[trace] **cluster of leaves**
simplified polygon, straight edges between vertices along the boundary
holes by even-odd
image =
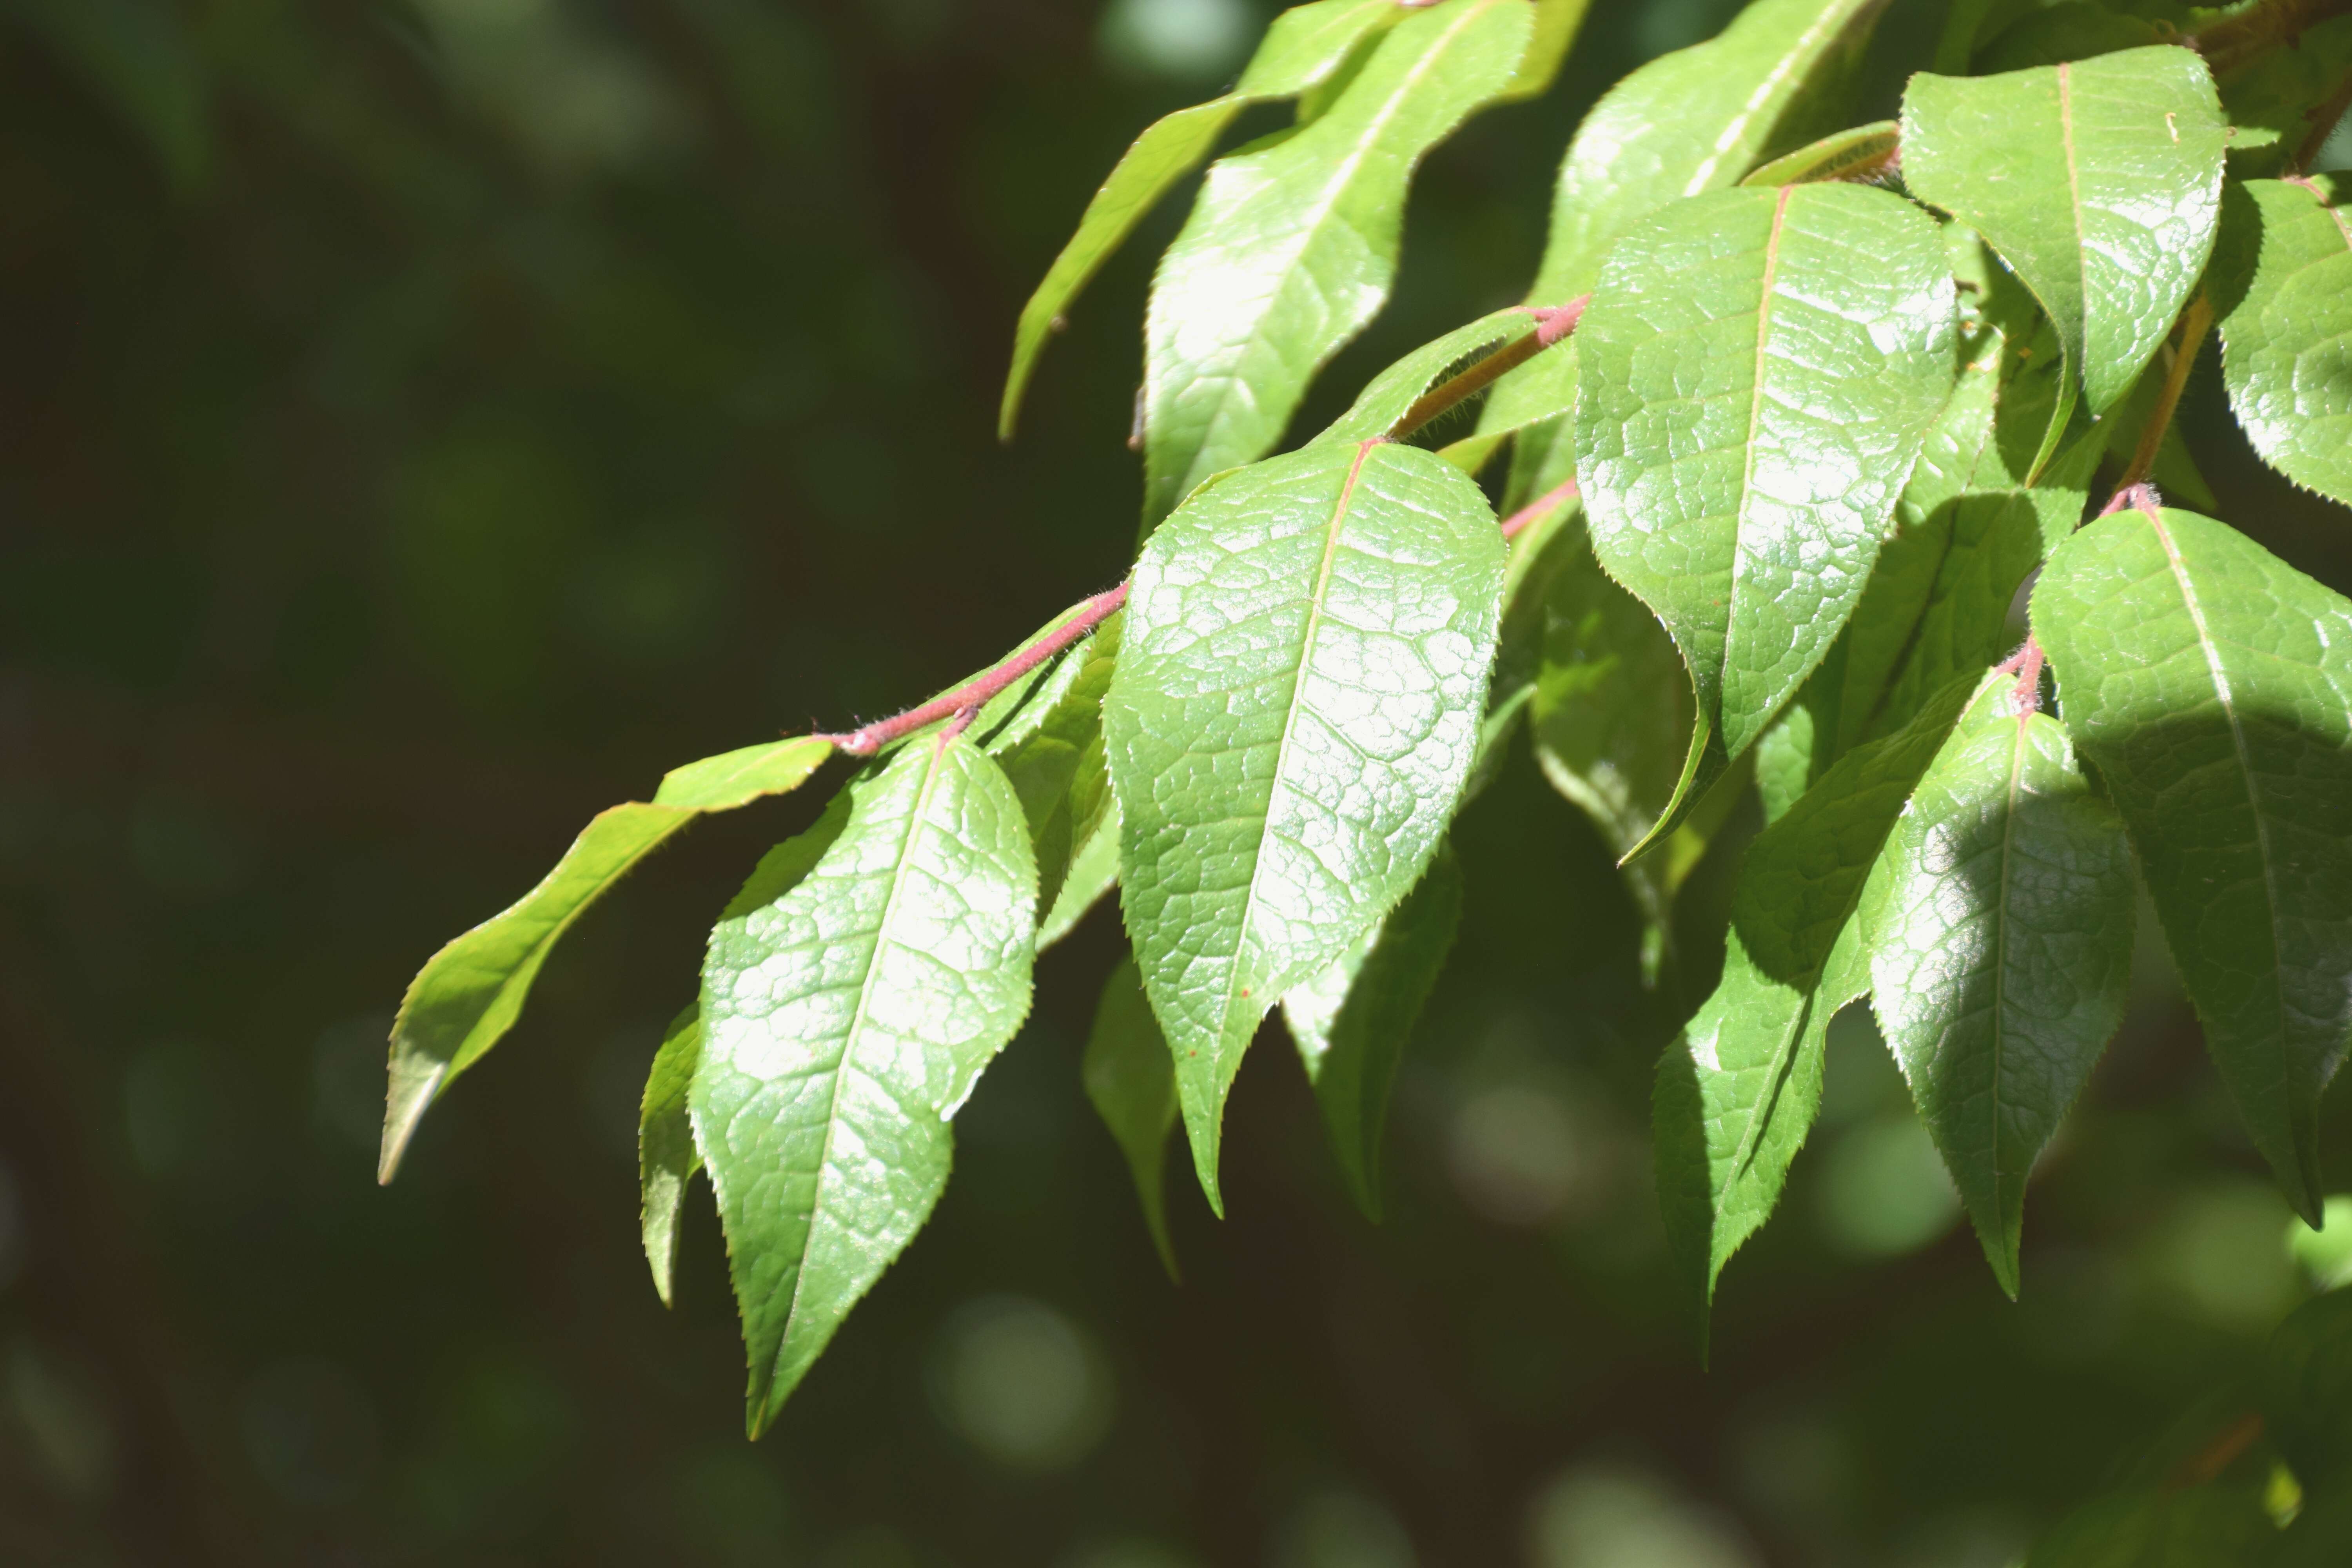
[[[1740,853],[1721,982],[1664,1055],[1655,1096],[1659,1196],[1697,1298],[1769,1213],[1819,1106],[1829,1019],[1867,995],[2005,1289],[2016,1291],[2025,1183],[2117,1024],[2143,886],[2251,1135],[2297,1209],[2320,1223],[2316,1106],[2352,1032],[2352,605],[2222,523],[2159,503],[2149,477],[2213,510],[2169,425],[2191,363],[2218,325],[2231,400],[2258,451],[2296,482],[2352,504],[2352,224],[2344,177],[2304,173],[2352,73],[2352,5],[2319,0],[2171,15],[1957,0],[1937,64],[1908,83],[1900,121],[1841,130],[1882,0],[1755,0],[1718,37],[1646,65],[1602,98],[1568,148],[1534,303],[1473,321],[1381,372],[1328,429],[1269,458],[1317,372],[1386,300],[1414,163],[1471,112],[1547,87],[1584,0],[1318,0],[1279,16],[1232,93],[1152,125],[1119,162],[1022,318],[1003,416],[1006,434],[1050,330],[1104,258],[1248,104],[1295,100],[1296,124],[1215,160],[1152,289],[1139,414],[1146,537],[1129,582],[1060,616],[1003,662],[894,720],[697,762],[595,819],[539,888],[428,963],[394,1026],[384,1176],[427,1105],[509,1028],[545,956],[585,906],[693,817],[796,788],[837,752],[857,765],[817,825],[763,858],[712,931],[700,991],[661,1043],[643,1104],[645,1242],[666,1299],[683,1194],[708,1170],[751,1352],[750,1428],[763,1429],[856,1301],[922,1225],[948,1179],[951,1118],[1028,1010],[1033,958],[1116,887],[1134,955],[1109,976],[1083,1065],[1087,1090],[1127,1153],[1161,1250],[1164,1150],[1180,1118],[1213,1207],[1224,1101],[1246,1047],[1279,1004],[1351,1192],[1375,1214],[1387,1090],[1462,908],[1448,826],[1518,742],[1617,850],[1663,972],[1676,889],[1751,789],[1768,826]],[[2037,568],[2024,647],[2011,609]],[[1444,447],[1426,431],[1483,397]]]

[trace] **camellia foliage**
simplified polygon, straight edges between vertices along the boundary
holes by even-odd
[[[1277,454],[1309,384],[1389,297],[1414,166],[1470,114],[1549,88],[1586,0],[1317,0],[1280,15],[1230,93],[1150,125],[1110,173],[1020,320],[1001,418],[1007,437],[1055,323],[1110,253],[1181,180],[1207,164],[1190,217],[1160,262],[1142,332],[1142,542],[1129,578],[1061,615],[994,666],[892,719],[696,762],[592,822],[539,888],[430,960],[395,1023],[382,1173],[389,1180],[423,1111],[514,1024],[537,971],[581,910],[695,816],[802,787],[839,757],[837,794],[814,826],[761,859],[711,931],[700,990],[661,1042],[643,1103],[644,1239],[667,1300],[679,1207],[703,1171],[719,1210],[751,1360],[750,1429],[765,1429],[857,1300],[920,1228],[949,1179],[954,1114],[1029,1011],[1034,955],[1115,891],[1133,955],[1109,976],[1082,1069],[1172,1274],[1162,1183],[1176,1126],[1213,1207],[1225,1101],[1244,1055],[1278,1009],[1313,1085],[1346,1186],[1375,1215],[1389,1086],[1469,896],[1445,841],[1454,815],[1521,747],[1621,855],[1653,975],[1676,963],[1670,915],[1679,884],[1752,790],[1766,825],[1740,851],[1720,979],[1661,1058],[1654,1102],[1657,1193],[1695,1303],[1771,1210],[1821,1102],[1829,1021],[1867,998],[2004,1290],[2017,1293],[2028,1179],[2118,1026],[2143,891],[2252,1140],[2311,1225],[2323,1220],[2317,1105],[2352,1037],[2352,605],[2224,524],[2170,426],[2191,367],[2210,344],[2252,446],[2292,481],[2352,506],[2352,175],[2310,168],[2352,92],[2352,4],[2284,0],[2215,7],[1952,0],[1934,68],[1910,78],[1897,121],[1850,125],[1859,65],[1885,0],[1754,0],[1717,37],[1644,65],[1602,98],[1568,147],[1530,302],[1478,318],[1375,375],[1339,420]],[[2309,1522],[2207,1486],[2233,1456],[2092,1505],[2035,1560],[2123,1562],[2118,1543],[2210,1538],[2218,1563],[2259,1536],[2320,1562],[2347,1437],[2312,1410],[2341,1406],[2352,1334],[2334,1307],[2284,1331],[2264,1405]],[[1210,160],[1244,109],[1287,103],[1295,123]]]

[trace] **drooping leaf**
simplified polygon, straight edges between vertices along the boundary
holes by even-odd
[[[1153,123],[1133,142],[1091,200],[1075,232],[1022,311],[1000,414],[999,438],[1011,439],[1023,397],[1042,350],[1072,301],[1117,247],[1176,183],[1205,159],[1232,119],[1251,104],[1297,96],[1330,80],[1366,40],[1402,15],[1392,0],[1318,0],[1278,15],[1233,90],[1210,101],[1176,111]]]
[[[1169,1140],[1180,1111],[1171,1054],[1144,993],[1136,962],[1124,957],[1106,981],[1085,1051],[1081,1071],[1087,1095],[1127,1160],[1151,1238],[1171,1279],[1179,1274],[1167,1225],[1164,1179]]]
[[[1746,752],[1820,660],[1862,595],[1905,480],[1953,382],[1954,289],[1940,236],[1918,208],[1881,190],[1822,184],[1713,192],[1664,210],[1620,241],[1578,332],[1580,379],[1576,461],[1601,563],[1658,614],[1689,666],[1701,717],[1687,777],[1712,740],[1727,762]]]
[[[1148,312],[1144,411],[1147,527],[1156,523],[1208,476],[1259,458],[1276,444],[1316,371],[1378,312],[1394,275],[1406,185],[1420,157],[1506,87],[1526,49],[1534,14],[1524,0],[1454,0],[1409,16],[1388,32],[1328,108],[1293,134],[1214,163],[1186,226],[1162,261]]]
[[[1349,951],[1313,978],[1283,994],[1283,1014],[1316,1094],[1330,1145],[1350,1194],[1364,1215],[1377,1221],[1381,1216],[1381,1148],[1391,1099],[1401,1058],[1452,946],[1462,910],[1462,880],[1458,860],[1442,848],[1414,889]]]
[[[2057,673],[2063,720],[2121,810],[2172,954],[2204,1026],[2208,1046],[2254,1138],[2298,1212],[2318,1220],[2317,1101],[2352,1033],[2352,605],[2223,525],[2187,511],[2128,510],[2095,521],[2057,550],[2033,592],[2032,622]]]
[[[2049,545],[2065,538],[2084,514],[2088,479],[2104,447],[2103,428],[2078,414],[2061,456],[2030,487],[2027,481],[2063,391],[2063,362],[2055,334],[2023,286],[1964,228],[1948,236],[1956,273],[1963,284],[1958,381],[1922,446],[1920,458],[1896,505],[1896,532],[1882,551],[1838,656],[1833,682],[1816,681],[1823,732],[1815,737],[1824,765],[1863,739],[1898,728],[1925,696],[1997,660],[2017,638],[2008,621],[2017,590]]]
[[[1788,1171],[1819,1110],[1826,1029],[1837,1012],[1867,991],[1870,973],[1854,917],[1890,832],[1967,699],[1969,687],[1956,681],[1895,735],[1857,747],[1833,765],[1750,845],[1734,889],[1734,913],[1721,983],[1662,1058],[1654,1100],[1655,1173],[1668,1239],[1702,1302],[1710,1303],[1724,1264],[1776,1205]]]
[[[1970,79],[1919,73],[1906,90],[1902,125],[1904,178],[1914,195],[1974,227],[2023,279],[2055,326],[2079,394],[2093,416],[2104,414],[2127,393],[2195,288],[2212,246],[2227,132],[2210,75],[2193,50],[2160,46]],[[2044,450],[2051,449],[2074,400],[2063,399]]]
[[[1884,8],[1876,0],[1756,0],[1717,37],[1649,62],[1615,85],[1583,120],[1571,142],[1558,177],[1546,249],[1529,299],[1538,305],[1559,304],[1594,289],[1610,247],[1644,216],[1678,199],[1737,183],[1769,150],[1800,140],[1815,122],[1838,123],[1846,83]],[[1514,509],[1558,484],[1574,468],[1572,420],[1563,417],[1520,436],[1505,504]],[[1498,386],[1481,420],[1482,434],[1528,423],[1526,408],[1576,392],[1566,354],[1551,354],[1511,374]]]
[[[2122,1493],[2098,1500],[2069,1514],[2035,1546],[2022,1568],[2246,1568],[2277,1534],[2257,1492],[2248,1488],[2211,1486],[2187,1489],[2165,1489]]]
[[[754,1436],[767,1426],[845,1318],[926,1219],[946,1183],[952,1144],[948,1121],[1028,1011],[1037,878],[1018,798],[998,766],[967,739],[941,737],[902,749],[886,766],[853,784],[818,827],[771,852],[713,931],[702,986],[703,1057],[688,1101],[717,1197],[751,1363],[746,1424]]]
[[[1874,1009],[2006,1292],[2016,1297],[2024,1189],[2034,1163],[2081,1090],[2122,1016],[2136,918],[2135,886],[2121,824],[2111,805],[2090,792],[2063,728],[2044,714],[2018,711],[2014,675],[1990,674],[1916,791],[1885,850],[1886,874],[1874,879],[1860,921],[1870,959]]]
[[[2294,481],[2352,506],[2352,174],[2322,174],[2233,185],[2225,203],[2225,251],[2214,268],[2229,292],[2220,323],[2223,340],[2225,381],[2233,410],[2258,453]]]
[[[411,983],[394,1025],[379,1180],[389,1182],[420,1119],[433,1100],[511,1028],[547,956],[585,908],[653,850],[703,813],[729,810],[794,789],[833,752],[825,739],[802,737],[745,748],[683,766],[666,776],[652,803],[628,802],[597,815],[539,885],[509,909],[454,939],[433,956]]]
[[[2352,1481],[2352,1290],[2337,1289],[2299,1306],[2274,1331],[2259,1376],[2267,1431],[2285,1457],[2306,1492],[2344,1491]]]
[[[1755,168],[1738,183],[1746,186],[1769,188],[1793,184],[1867,178],[1892,169],[1899,142],[1899,128],[1895,121],[1876,121],[1832,133]]]
[[[666,1306],[672,1304],[678,1220],[686,1190],[693,1175],[703,1168],[702,1155],[694,1137],[688,1108],[688,1088],[702,1057],[699,1003],[688,1005],[668,1026],[653,1061],[641,1102],[639,1135],[642,1242],[657,1293]]]
[[[1171,1044],[1197,1169],[1214,1205],[1218,1133],[1225,1094],[1256,1026],[1274,1001],[1345,953],[1417,880],[1441,839],[1473,760],[1506,563],[1498,527],[1475,485],[1430,452],[1372,443],[1304,450],[1244,469],[1196,497],[1151,537],[1133,575],[1122,652],[1103,711],[1110,772],[1122,815],[1120,876],[1125,917],[1156,1014]]]

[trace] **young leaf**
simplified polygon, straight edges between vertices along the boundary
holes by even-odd
[[[966,739],[938,737],[901,749],[887,766],[854,783],[819,827],[770,854],[713,931],[702,989],[703,1057],[688,1101],[717,1198],[749,1353],[748,1430],[764,1430],[850,1310],[921,1226],[945,1185],[952,1146],[948,1121],[1028,1011],[1037,876],[1018,798],[1000,769]]]
[[[1902,124],[1903,175],[1912,194],[1976,228],[2025,281],[2056,327],[2074,384],[2094,416],[2105,413],[2127,393],[2195,288],[2212,245],[2227,132],[2210,75],[2193,50],[2160,46],[1975,79],[1918,74],[1906,90]],[[2053,422],[2052,442],[2072,403],[2068,398]]]
[[[1870,959],[1874,1009],[2007,1294],[2016,1297],[2024,1188],[2036,1160],[2084,1086],[2122,1016],[2135,925],[2135,887],[2121,825],[2111,805],[2091,794],[2063,729],[2043,714],[2017,711],[2015,676],[1999,671],[1987,677],[1898,822],[1860,919]]]
[[[1900,132],[1895,121],[1876,121],[1833,133],[1756,168],[1738,183],[1745,186],[1772,188],[1793,184],[1869,178],[1890,171],[1895,168]]]
[[[688,1107],[688,1088],[701,1059],[701,1032],[698,1003],[686,1007],[668,1026],[651,1066],[641,1105],[639,1143],[642,1242],[657,1293],[666,1307],[672,1304],[678,1220],[685,1193],[693,1175],[703,1168],[703,1159],[692,1130]]]
[[[2208,1046],[2253,1136],[2297,1211],[2318,1223],[2317,1104],[2352,1032],[2352,603],[2279,562],[2237,531],[2194,513],[2127,510],[2091,523],[2056,551],[2034,591],[2032,619],[2058,674],[2062,718],[2120,808],[2175,961],[2205,1028]]]
[[[1598,557],[1612,575],[1655,610],[1689,665],[1702,721],[1691,759],[1715,736],[1727,760],[1744,753],[1816,665],[1859,599],[1922,440],[1953,383],[1954,289],[1940,235],[1918,208],[1885,192],[1847,184],[1711,192],[1662,211],[1619,242],[1578,332],[1581,387],[1576,425],[1578,462]]]
[[[1275,446],[1315,372],[1372,318],[1385,300],[1394,273],[1406,187],[1418,159],[1508,82],[1526,49],[1533,14],[1524,0],[1451,0],[1397,23],[1327,110],[1292,134],[1213,164],[1187,226],[1163,259],[1148,310],[1144,416],[1147,527],[1156,523],[1208,476],[1255,459]]]
[[[422,1115],[436,1098],[511,1028],[546,958],[584,909],[653,850],[703,813],[729,810],[797,788],[833,752],[829,741],[803,737],[750,747],[682,766],[666,776],[652,803],[632,802],[610,808],[594,817],[549,874],[516,904],[450,942],[432,957],[410,984],[394,1025],[379,1179],[389,1183]]]
[[[1429,452],[1395,444],[1307,448],[1241,471],[1197,496],[1154,533],[1136,565],[1119,663],[1103,710],[1110,773],[1121,810],[1121,897],[1146,986],[1171,1048],[1197,1168],[1213,1207],[1219,1130],[1225,1095],[1250,1038],[1272,1003],[1345,953],[1415,883],[1441,839],[1472,762],[1498,616],[1505,550],[1491,511],[1473,482]]]
[[[1345,415],[1313,438],[1309,445],[1358,442],[1389,435],[1426,393],[1447,379],[1447,373],[1469,369],[1474,363],[1517,346],[1536,333],[1538,323],[1531,309],[1510,307],[1487,315],[1433,340],[1374,376]]]
[[[1283,1014],[1316,1094],[1331,1147],[1350,1194],[1368,1219],[1381,1219],[1381,1147],[1394,1081],[1402,1056],[1452,947],[1462,910],[1462,879],[1456,858],[1442,848],[1412,891],[1352,948],[1315,977],[1284,994]]]
[[[2257,452],[2294,481],[2352,506],[2352,174],[2324,174],[2234,185],[2224,204],[2226,254],[2215,267],[2230,292],[2220,323],[2224,347],[2224,376],[2232,407]]]
[[[1967,699],[1968,686],[1955,682],[1895,735],[1858,747],[1841,760],[1750,845],[1738,880],[1722,981],[1663,1058],[1654,1100],[1655,1171],[1669,1242],[1708,1304],[1723,1266],[1776,1205],[1788,1169],[1819,1110],[1826,1028],[1838,1011],[1867,991],[1870,976],[1853,916],[1897,817]]]
[[[1178,1278],[1178,1267],[1167,1226],[1164,1180],[1168,1141],[1178,1117],[1178,1100],[1171,1054],[1145,996],[1138,966],[1131,956],[1123,958],[1106,981],[1083,1058],[1082,1075],[1087,1095],[1127,1159],[1152,1241],[1171,1279]]]
[[[1347,64],[1360,44],[1402,15],[1393,0],[1317,0],[1277,16],[1234,89],[1220,98],[1169,114],[1149,127],[1129,149],[1087,207],[1076,230],[1022,311],[1000,414],[999,437],[1010,441],[1027,384],[1046,342],[1070,304],[1120,243],[1176,183],[1208,156],[1221,132],[1243,109],[1255,103],[1296,96],[1327,82]]]

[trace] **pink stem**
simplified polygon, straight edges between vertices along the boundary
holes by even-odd
[[[2009,659],[1995,667],[1995,673],[2014,674],[2017,678],[2012,700],[2021,721],[2039,710],[2040,681],[2046,656],[2035,637],[2029,634],[2027,640]]]
[[[2152,483],[2139,481],[2126,485],[2117,490],[2097,515],[2104,518],[2131,507],[2151,514],[2161,503],[2160,494]]]
[[[1500,524],[1502,536],[1509,541],[1553,510],[1578,497],[1580,493],[1576,479],[1572,477],[1514,513]]]
[[[817,736],[848,755],[869,756],[889,743],[940,720],[961,717],[948,735],[960,732],[981,706],[1022,677],[1081,638],[1126,603],[1130,584],[1126,583],[1085,601],[1069,619],[959,689],[895,716],[870,723],[848,733]]]

